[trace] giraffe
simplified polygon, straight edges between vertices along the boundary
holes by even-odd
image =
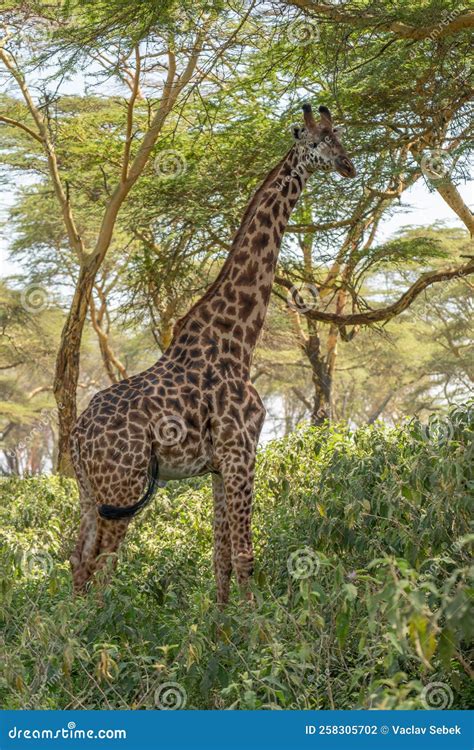
[[[75,593],[83,593],[94,574],[116,555],[131,519],[149,502],[159,482],[211,473],[214,505],[214,572],[219,606],[228,602],[232,571],[243,597],[251,600],[249,581],[253,568],[251,528],[252,499],[257,445],[265,414],[264,406],[249,377],[253,352],[263,325],[269,301],[282,237],[291,213],[310,175],[317,170],[336,171],[345,178],[355,177],[355,169],[339,139],[328,107],[320,106],[317,121],[309,104],[304,104],[304,123],[292,127],[294,144],[271,171],[250,200],[220,273],[204,294],[176,324],[171,345],[151,368],[113,385],[95,395],[75,425],[71,440],[71,453],[79,487],[81,515],[78,543],[70,559]]]

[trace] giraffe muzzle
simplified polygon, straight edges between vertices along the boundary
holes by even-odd
[[[346,157],[338,157],[335,163],[336,169],[338,173],[347,178],[355,178],[357,173],[355,168],[352,162]]]

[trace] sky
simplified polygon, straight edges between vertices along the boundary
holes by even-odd
[[[402,206],[396,214],[384,221],[377,236],[379,242],[388,240],[401,227],[408,224],[428,226],[438,221],[443,221],[449,226],[457,226],[465,228],[460,220],[436,191],[430,191],[424,180],[420,179],[414,186],[403,195]],[[474,207],[474,180],[457,186],[459,191],[465,202],[473,211]]]

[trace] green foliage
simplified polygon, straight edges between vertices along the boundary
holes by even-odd
[[[138,4],[130,0],[113,0],[109,2],[93,0],[67,0],[63,4],[63,12],[68,21],[67,30],[61,29],[54,36],[61,50],[67,41],[72,46],[96,48],[98,44],[117,43],[126,48],[138,43],[145,38],[160,33],[177,34],[189,32],[191,19],[200,12],[218,13],[222,6],[222,2],[214,0],[197,6],[195,2],[171,0],[153,0]]]
[[[211,492],[207,483],[197,479],[162,490],[151,508],[132,526],[113,583],[103,591],[100,603],[92,592],[84,599],[72,600],[66,557],[78,524],[75,483],[57,478],[4,480],[0,486],[1,653],[0,702],[4,708],[155,708],[155,692],[163,682],[177,682],[187,693],[187,708],[423,708],[422,690],[429,682],[445,682],[454,693],[453,708],[466,708],[473,699],[464,667],[468,662],[473,571],[469,569],[469,497],[473,487],[473,406],[450,412],[445,422],[424,426],[414,420],[392,430],[380,425],[351,432],[347,426],[302,430],[268,446],[259,457],[254,522],[257,561],[254,606],[242,606],[235,591],[225,613],[215,609],[212,576]]]

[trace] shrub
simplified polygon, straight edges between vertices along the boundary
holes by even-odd
[[[259,455],[253,524],[257,564],[254,579],[255,606],[241,604],[234,589],[231,605],[222,613],[215,608],[212,574],[212,497],[207,479],[170,484],[131,527],[114,581],[101,595],[97,589],[84,598],[73,601],[67,559],[78,525],[76,483],[56,477],[1,480],[0,587],[0,701],[3,708],[158,708],[164,705],[191,708],[287,709],[468,707],[473,698],[469,680],[473,589],[469,552],[474,536],[470,527],[473,480],[473,407],[453,410],[444,422],[423,426],[415,419],[391,430],[381,424],[352,431],[346,425],[302,429],[267,446]]]

